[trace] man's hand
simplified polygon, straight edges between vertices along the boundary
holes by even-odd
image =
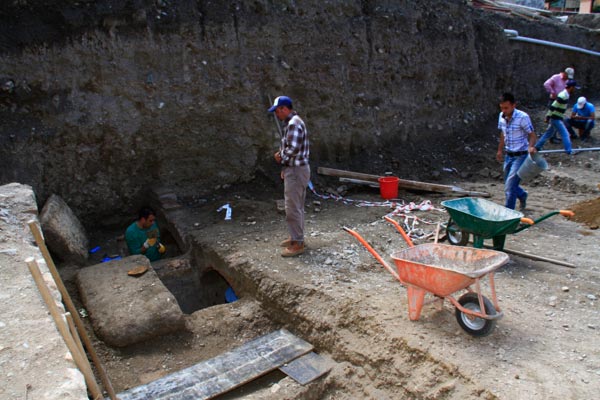
[[[533,154],[537,153],[537,149],[533,146],[529,146],[528,150],[529,154]]]
[[[144,249],[147,249],[151,247],[156,245],[157,239],[155,238],[148,238],[144,243],[143,245]]]
[[[502,162],[504,158],[503,156],[503,152],[500,150],[499,150],[496,155],[496,157],[497,161]]]
[[[280,164],[282,159],[280,152],[279,151],[274,154],[274,157],[277,163]]]

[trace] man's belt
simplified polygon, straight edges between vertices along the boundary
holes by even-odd
[[[528,154],[528,151],[518,151],[516,152],[506,151],[506,153],[508,156],[515,157],[524,155]]]

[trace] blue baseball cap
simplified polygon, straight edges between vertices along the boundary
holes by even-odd
[[[280,96],[276,98],[275,99],[273,104],[268,110],[268,112],[274,112],[277,107],[282,106],[286,106],[290,108],[292,107],[292,101],[289,97],[285,96]]]
[[[569,87],[575,87],[576,89],[580,89],[580,88],[577,84],[577,82],[573,79],[572,79],[567,80],[565,87],[566,85],[567,89]]]

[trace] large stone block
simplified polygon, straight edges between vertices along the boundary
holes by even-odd
[[[46,202],[40,215],[40,220],[44,234],[46,244],[55,256],[64,261],[70,261],[85,265],[88,255],[88,248],[89,242],[84,227],[65,201],[59,196],[53,194]]]
[[[77,277],[77,284],[84,304],[91,319],[94,330],[101,339],[111,346],[122,347],[168,333],[183,329],[185,325],[184,316],[173,294],[166,288],[152,268],[148,259],[141,255],[135,255],[119,260],[115,260],[84,268],[79,271]],[[146,266],[149,270],[144,274],[137,277],[129,276],[127,271],[140,266]]]

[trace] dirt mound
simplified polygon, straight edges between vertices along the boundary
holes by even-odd
[[[600,224],[600,197],[592,200],[587,200],[573,205],[570,209],[575,212],[575,216],[572,219],[575,221],[583,223],[587,225],[593,229],[597,229]]]

